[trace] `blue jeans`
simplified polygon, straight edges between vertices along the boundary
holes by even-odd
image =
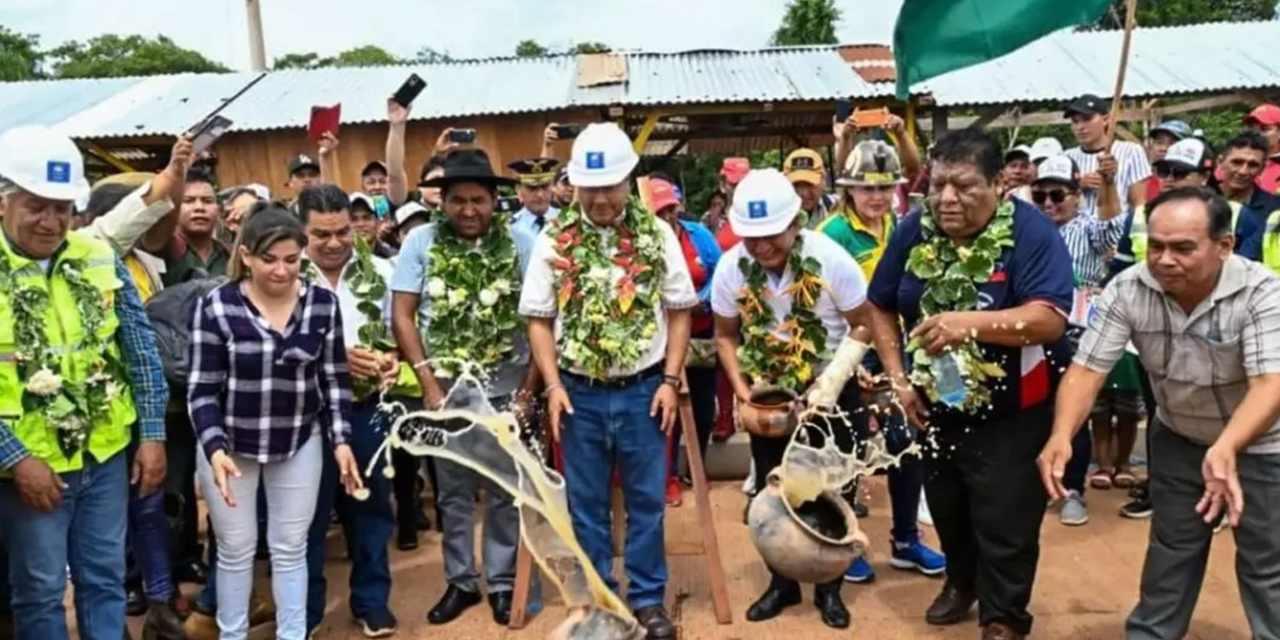
[[[391,482],[382,474],[384,463],[381,457],[372,473],[363,479],[371,494],[366,501],[358,501],[346,495],[339,482],[337,467],[327,442],[325,460],[315,515],[308,536],[307,560],[309,577],[307,612],[307,626],[309,630],[318,627],[323,618],[326,605],[326,581],[324,573],[325,539],[330,523],[330,513],[337,501],[344,534],[351,553],[350,594],[349,603],[354,616],[361,617],[387,608],[391,589],[391,576],[387,546],[393,532],[395,520],[391,504]],[[363,473],[385,438],[388,423],[377,415],[377,402],[357,404],[351,417],[352,433],[350,445]]]
[[[208,566],[210,570],[205,584],[198,599],[198,606],[202,611],[209,612],[217,611],[217,596],[216,571],[218,555],[216,540],[216,533],[211,519],[207,519],[207,530]],[[265,488],[259,484],[256,501],[259,524],[259,545],[265,545],[265,538],[267,527],[265,517],[267,506]],[[202,448],[195,453],[199,456],[205,455]]]
[[[619,584],[612,572],[613,556],[611,508],[612,472],[618,467],[626,508],[625,569],[629,580],[628,601],[633,610],[662,604],[668,575],[664,546],[664,497],[666,474],[666,441],[658,418],[649,416],[650,403],[663,378],[655,372],[622,389],[591,385],[584,379],[568,375],[561,375],[575,413],[563,416],[561,437],[569,504],[576,537],[607,585],[616,592]]]
[[[1072,456],[1069,460],[1064,470],[1063,485],[1069,490],[1076,490],[1082,497],[1085,493],[1086,487],[1086,478],[1092,457],[1092,437],[1088,423],[1078,430],[1072,441]]]
[[[64,603],[68,565],[71,571],[79,636],[82,640],[120,640],[125,630],[125,548],[128,496],[128,457],[122,452],[99,464],[86,454],[84,469],[59,476],[65,485],[60,506],[51,513],[41,513],[22,504],[13,481],[0,481],[0,524],[9,552],[13,613],[19,640],[66,640],[68,636]]]
[[[163,485],[145,497],[138,497],[139,485],[130,485],[129,494],[128,534],[130,538],[130,547],[142,579],[145,595],[148,602],[170,602],[175,596],[169,552],[169,529],[165,509],[165,494]],[[136,442],[130,449],[130,461],[136,451]]]

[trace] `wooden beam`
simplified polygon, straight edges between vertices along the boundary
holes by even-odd
[[[922,122],[921,125],[924,130],[931,130],[936,132],[936,136],[944,135],[949,130],[950,126],[949,111],[947,107],[939,107],[935,106],[932,110],[932,122]]]
[[[116,157],[108,151],[95,143],[90,141],[82,141],[81,144],[92,154],[118,170],[122,172],[133,172],[136,170],[127,163]]]
[[[633,147],[638,154],[643,149],[655,129],[658,122],[663,113],[655,111],[648,114],[644,123],[634,139]]]
[[[980,115],[963,127],[952,127],[955,128],[985,128],[992,122],[1008,113],[1002,106],[991,107],[983,108]],[[1016,106],[1013,111],[1018,114]]]
[[[1195,100],[1184,103],[1165,106],[1160,109],[1163,115],[1177,114],[1212,109],[1244,103],[1248,104],[1252,102],[1248,96],[1240,94],[1228,94]]]

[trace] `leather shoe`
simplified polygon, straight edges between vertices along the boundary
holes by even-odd
[[[843,629],[849,627],[851,621],[849,612],[843,602],[838,590],[831,591],[819,591],[815,593],[815,606],[820,611],[822,622],[830,628]]]
[[[776,617],[786,608],[800,603],[802,598],[798,587],[793,585],[784,587],[770,585],[769,589],[748,609],[746,616],[748,621],[756,622],[768,620]]]
[[[467,609],[480,603],[482,598],[478,592],[469,592],[452,585],[450,585],[438,603],[429,611],[427,619],[430,624],[443,624],[453,621]]]
[[[664,608],[660,605],[648,606],[635,611],[636,619],[646,630],[645,640],[670,640],[675,638],[675,629]]]
[[[509,624],[512,605],[512,591],[503,591],[488,594],[489,604],[492,610],[494,622],[505,627]]]
[[[982,640],[1025,640],[1026,635],[1016,632],[1005,624],[997,622],[992,622],[983,629],[982,636]]]
[[[405,526],[401,525],[397,537],[397,548],[402,551],[409,551],[416,550],[419,546],[419,535],[418,530],[411,526]]]
[[[206,584],[208,575],[208,566],[201,561],[195,560],[180,564],[174,568],[173,575],[176,582],[183,583]]]
[[[926,620],[929,624],[937,626],[950,625],[960,622],[967,618],[976,600],[976,596],[962,591],[947,581],[940,593],[928,609],[926,615]]]
[[[148,604],[140,585],[134,586],[126,586],[126,616],[131,617],[137,617],[146,614],[148,610]]]

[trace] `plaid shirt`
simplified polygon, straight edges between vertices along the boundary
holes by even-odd
[[[317,431],[318,423],[330,427],[335,445],[347,442],[351,429],[345,417],[352,411],[352,393],[338,300],[334,293],[304,282],[299,292],[299,302],[284,333],[271,329],[243,293],[239,282],[232,282],[216,288],[198,302],[194,316],[191,343],[191,377],[188,389],[188,412],[207,456],[223,450],[264,463],[288,459]]]
[[[1280,278],[1261,265],[1232,254],[1224,263],[1216,289],[1189,314],[1166,295],[1143,262],[1119,274],[1095,301],[1095,313],[1075,355],[1075,363],[1099,373],[1111,372],[1131,339],[1150,378],[1157,403],[1157,418],[1174,432],[1203,446],[1215,443],[1249,390],[1249,377],[1280,373]],[[1247,453],[1280,454],[1280,420],[1248,448]]]
[[[138,418],[140,440],[146,442],[163,442],[165,438],[164,414],[168,399],[168,391],[155,341],[154,331],[126,267],[117,257],[115,264],[116,276],[123,284],[115,299],[115,310],[119,323],[116,340],[129,376]],[[0,467],[10,469],[30,454],[7,426],[0,425]]]

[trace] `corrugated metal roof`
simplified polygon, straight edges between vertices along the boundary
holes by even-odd
[[[57,125],[67,118],[122,91],[127,88],[144,80],[140,78],[109,78],[111,79],[52,80],[0,83],[0,130],[6,130],[15,126],[30,124]]]
[[[174,135],[185,131],[196,124],[261,74],[248,72],[220,74],[181,74],[146,78],[66,118],[59,124],[59,128],[72,137],[106,137],[160,135]]]
[[[1271,54],[1271,44],[1280,39],[1280,21],[1240,23],[1215,23],[1176,27],[1138,29],[1134,33],[1124,92],[1127,97],[1138,97],[1274,87],[1280,85],[1280,60]],[[1122,40],[1120,31],[1074,33],[1069,30],[1050,35],[999,59],[949,73],[913,86],[913,93],[930,93],[941,106],[1064,101],[1087,92],[1106,96],[1113,93]]]

